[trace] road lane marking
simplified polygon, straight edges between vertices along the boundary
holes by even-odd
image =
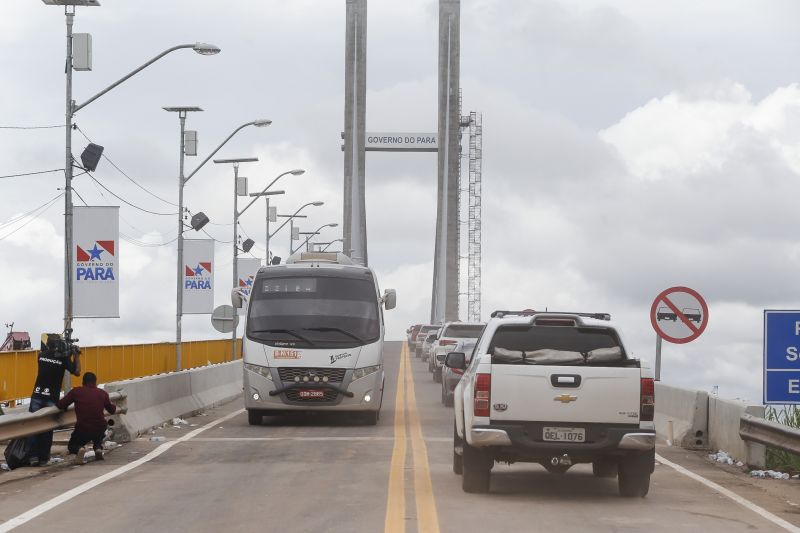
[[[367,441],[371,442],[378,441],[394,441],[395,437],[377,437],[355,436],[321,437],[307,437],[288,436],[284,437],[203,437],[194,439],[194,442],[239,442],[262,441],[309,441],[313,442],[324,441]]]
[[[800,533],[800,528],[786,521],[724,487],[693,472],[656,454],[656,460],[661,463],[672,468],[678,472],[722,494],[735,502],[787,531],[795,533]]]
[[[388,533],[405,533],[405,480],[406,438],[405,395],[405,385],[406,373],[402,355],[407,349],[404,344],[401,354],[401,361],[398,374],[394,419],[394,443],[391,461],[389,479],[384,531]]]
[[[376,442],[395,442],[395,437],[344,436],[318,437],[288,436],[282,437],[201,437],[193,439],[196,442],[238,442],[261,441],[312,441],[350,441],[357,442],[361,441]],[[428,437],[423,440],[429,443],[452,443],[452,437]]]
[[[161,455],[177,444],[187,441],[199,434],[215,426],[243,413],[245,409],[240,409],[202,426],[177,439],[162,444],[141,458],[84,483],[29,510],[0,524],[0,533],[5,533],[25,524],[31,520],[103,483],[128,472],[152,460]]]
[[[408,415],[412,446],[414,465],[414,486],[417,521],[417,531],[421,533],[436,533],[440,532],[437,510],[433,491],[426,445],[423,436],[415,394],[414,378],[411,369],[409,354],[405,345],[402,354],[403,364],[406,368],[407,377]]]

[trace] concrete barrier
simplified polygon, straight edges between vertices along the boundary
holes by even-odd
[[[673,444],[687,449],[704,449],[708,447],[708,414],[708,393],[671,386],[656,382],[655,423],[657,435],[666,440],[673,439]],[[738,421],[735,428],[738,432]]]
[[[726,399],[711,395],[708,399],[709,427],[709,443],[712,450],[723,450],[733,457],[753,467],[764,468],[766,464],[766,448],[763,444],[749,443],[741,439],[739,432],[740,419],[745,413],[760,418],[764,418],[766,408],[762,405],[755,405],[745,401]]]
[[[126,442],[156,426],[177,417],[187,416],[230,400],[242,393],[242,362],[240,361],[225,363],[165,374],[109,383],[104,386],[106,392],[125,391],[127,398],[126,403],[127,413],[115,418],[114,439],[119,442]]]

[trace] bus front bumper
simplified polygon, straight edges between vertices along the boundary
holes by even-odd
[[[349,381],[349,376],[341,383],[310,383],[276,382],[250,370],[244,369],[244,398],[245,408],[249,410],[280,411],[362,411],[379,410],[381,403],[383,390],[384,372],[380,371],[354,381]]]

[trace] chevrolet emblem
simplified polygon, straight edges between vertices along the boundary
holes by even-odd
[[[559,401],[566,404],[567,403],[572,402],[577,400],[577,396],[575,396],[567,394],[563,394],[554,398],[554,401]]]

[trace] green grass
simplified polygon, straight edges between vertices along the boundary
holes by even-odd
[[[778,471],[785,472],[792,474],[800,473],[800,456],[771,447],[767,447],[766,458],[767,468]],[[800,409],[794,405],[789,406],[785,406],[779,409],[773,406],[769,406],[766,410],[765,416],[767,420],[774,421],[795,428],[800,428]]]

